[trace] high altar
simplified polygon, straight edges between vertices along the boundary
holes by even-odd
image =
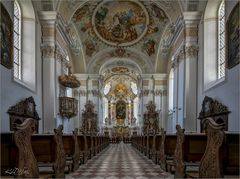
[[[136,96],[129,87],[128,85],[121,81],[119,83],[115,84],[114,88],[111,87],[111,91],[110,89],[106,96],[108,100],[107,102],[108,104],[108,113],[106,118],[105,119],[105,126],[109,129],[110,133],[110,135],[114,137],[118,137],[122,138],[123,137],[127,137],[131,135],[131,129],[135,126],[136,122],[136,118],[134,115],[134,103],[134,98],[136,98]]]

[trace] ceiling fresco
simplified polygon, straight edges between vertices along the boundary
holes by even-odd
[[[99,0],[95,1],[88,1],[77,8],[71,19],[69,27],[69,31],[78,36],[81,40],[80,45],[76,45],[78,43],[73,43],[79,48],[82,47],[86,65],[86,67],[97,54],[105,49],[112,48],[112,57],[126,57],[127,53],[126,54],[127,49],[137,51],[145,54],[152,66],[154,66],[158,57],[158,53],[163,53],[166,48],[168,40],[172,34],[172,26],[168,17],[164,11],[153,1],[129,0]],[[76,48],[72,47],[77,52]],[[166,33],[166,35],[162,35]]]
[[[104,1],[99,4],[94,13],[92,18],[92,22],[94,31],[98,37],[100,39],[107,44],[114,46],[129,46],[136,43],[143,38],[143,36],[147,33],[149,22],[149,17],[147,12],[143,5],[134,1]]]

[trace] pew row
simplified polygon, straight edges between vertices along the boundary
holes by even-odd
[[[219,124],[213,123],[215,122],[210,119],[207,120],[211,121],[206,125],[211,126],[208,130],[207,134],[203,133],[184,133],[183,128],[181,134],[168,134],[164,135],[164,132],[153,137],[153,142],[152,149],[147,149],[153,151],[153,161],[161,166],[166,171],[175,173],[175,177],[198,177],[202,178],[207,177],[221,177],[228,176],[232,177],[235,176],[239,176],[239,133],[234,133],[224,132]],[[151,139],[145,136],[132,136],[132,146],[141,152],[146,147],[145,143],[152,143],[145,141]],[[201,166],[203,166],[206,161],[216,163],[214,164],[215,170],[215,175],[213,171],[206,174],[202,174],[209,168],[202,169]],[[209,137],[221,132],[223,137],[221,145],[219,147],[214,144],[206,144],[208,143],[217,142],[217,138],[213,139],[215,137]],[[203,157],[211,153],[215,153],[214,156],[208,157]],[[210,132],[214,126],[216,127],[215,132]],[[144,152],[142,153],[149,157],[149,155]],[[214,147],[215,151],[210,150]],[[180,136],[179,141],[178,136]],[[212,166],[208,164],[206,165]],[[219,165],[219,167],[215,166]]]
[[[51,178],[55,177],[59,178],[63,178],[67,172],[75,171],[79,166],[79,165],[84,163],[80,161],[84,158],[85,153],[88,154],[94,151],[94,150],[100,152],[109,145],[109,141],[108,137],[99,136],[95,136],[89,139],[92,141],[84,141],[84,139],[89,140],[82,135],[77,135],[77,130],[73,131],[73,135],[66,134],[62,134],[62,126],[54,130],[55,134],[33,134],[34,130],[34,120],[28,119],[23,123],[16,127],[16,131],[13,133],[1,133],[1,176],[9,176],[16,177],[16,176],[24,178],[27,177],[34,178],[38,177]],[[85,144],[92,144],[91,147],[86,146]],[[88,152],[89,148],[93,151]],[[87,154],[86,157],[90,157]]]

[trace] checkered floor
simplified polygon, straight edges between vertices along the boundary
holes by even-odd
[[[173,178],[172,175],[161,170],[159,166],[154,164],[151,160],[149,160],[136,150],[129,144],[125,144],[121,143],[122,144],[111,144],[106,150],[102,152],[97,156],[88,161],[85,165],[80,166],[78,170],[71,174],[66,176],[66,178],[94,179],[120,179],[118,178],[125,179],[150,179],[155,178],[153,179],[168,178]]]

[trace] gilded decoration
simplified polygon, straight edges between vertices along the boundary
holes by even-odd
[[[127,1],[119,0],[117,1],[104,1],[97,6],[99,7],[96,8],[92,18],[92,23],[95,32],[98,37],[104,42],[110,45],[115,46],[128,46],[133,44],[137,42],[142,39],[148,30],[149,18],[148,14],[144,6],[136,1],[131,0]]]
[[[65,87],[73,88],[77,88],[80,87],[80,81],[77,80],[77,77],[73,75],[71,71],[71,67],[69,65],[68,71],[68,75],[64,75],[66,74],[59,76],[59,83]]]
[[[115,96],[121,97],[126,96],[130,95],[129,94],[129,93],[128,89],[124,83],[118,83],[115,88],[114,92]]]
[[[114,67],[114,69],[113,67],[111,71],[116,74],[124,74],[129,73],[129,69],[125,67]]]

